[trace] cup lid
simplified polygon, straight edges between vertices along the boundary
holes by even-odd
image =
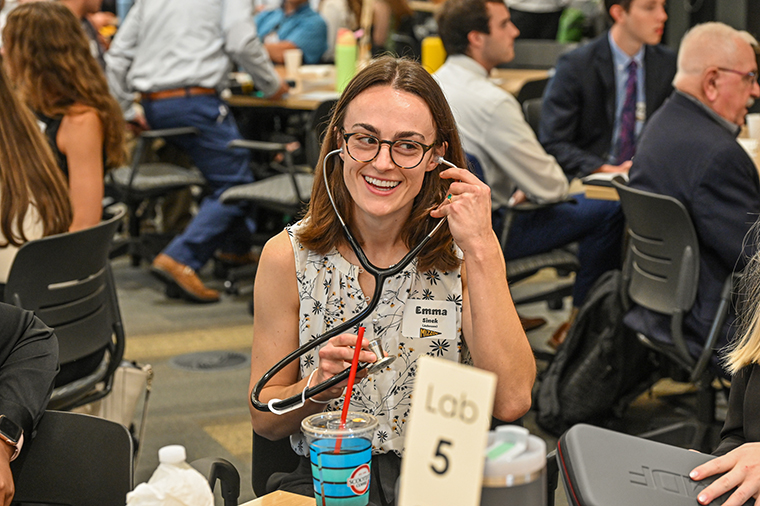
[[[341,412],[337,411],[331,411],[314,414],[302,420],[301,425],[302,430],[306,435],[323,438],[338,437],[351,437],[354,435],[365,435],[369,432],[372,432],[378,425],[377,419],[372,414],[357,412],[348,412],[345,427],[340,427]]]

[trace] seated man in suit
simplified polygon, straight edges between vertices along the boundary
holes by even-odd
[[[640,140],[630,173],[630,187],[671,196],[681,201],[689,212],[699,240],[700,258],[698,289],[695,304],[684,320],[684,335],[694,343],[704,341],[717,307],[723,282],[734,269],[742,270],[747,258],[743,253],[745,235],[760,212],[760,183],[756,166],[736,140],[748,108],[760,95],[757,79],[758,69],[754,51],[742,34],[722,23],[706,23],[693,28],[683,37],[678,56],[678,70],[674,81],[675,91],[651,119]],[[630,327],[656,339],[669,341],[669,317],[636,306],[624,319]],[[697,354],[700,348],[696,343],[691,352]]]
[[[444,65],[434,74],[450,104],[466,151],[477,158],[483,168],[485,178],[490,187],[495,210],[527,199],[541,203],[562,201],[568,192],[568,181],[555,158],[545,152],[524,117],[520,105],[512,95],[489,81],[489,73],[496,65],[511,61],[514,56],[514,39],[520,33],[511,22],[509,12],[503,0],[448,0],[443,6],[438,19],[439,29],[448,57]],[[573,303],[576,308],[581,305],[589,289],[601,274],[619,265],[623,221],[618,202],[590,200],[576,194],[577,204],[563,203],[530,213],[522,213],[514,220],[504,254],[507,260],[545,252],[578,241],[581,269],[575,280]],[[564,325],[552,343],[559,344],[568,325]]]
[[[272,61],[278,63],[284,63],[284,52],[289,49],[301,49],[303,53],[303,64],[317,64],[328,47],[327,38],[327,25],[320,15],[311,8],[308,0],[284,0],[282,7],[271,10],[266,10],[256,15],[254,19],[259,36],[263,41]]]
[[[539,134],[539,138],[548,153],[554,156],[569,177],[581,177],[594,172],[627,172],[636,142],[645,122],[663,102],[672,90],[671,82],[675,72],[675,55],[669,48],[659,45],[667,17],[664,0],[605,0],[605,8],[614,22],[610,30],[587,44],[559,58],[554,76],[548,84],[545,92]]]

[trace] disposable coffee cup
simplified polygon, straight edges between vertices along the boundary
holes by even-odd
[[[289,49],[284,51],[283,55],[286,74],[286,79],[295,81],[299,77],[298,70],[302,64],[303,53],[301,49]]]
[[[539,437],[528,434],[527,429],[513,426],[502,426],[489,433],[485,466],[480,506],[518,505],[523,506],[546,506],[548,499],[546,493],[546,443]]]
[[[378,425],[377,419],[372,415],[356,412],[349,412],[345,426],[341,427],[340,421],[341,413],[336,411],[319,413],[305,418],[301,423],[301,428],[309,446],[309,451],[316,502],[317,506],[365,506],[369,504],[370,472],[372,449],[372,438]]]

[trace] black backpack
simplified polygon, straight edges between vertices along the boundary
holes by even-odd
[[[565,340],[542,377],[534,399],[537,423],[547,432],[559,436],[576,423],[585,423],[601,425],[614,417],[621,417],[629,403],[647,389],[660,377],[654,355],[638,341],[634,332],[623,325],[623,317],[628,308],[621,270],[611,270],[602,275],[590,290]]]

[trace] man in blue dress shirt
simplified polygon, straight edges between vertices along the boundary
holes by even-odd
[[[280,8],[262,12],[255,17],[257,30],[273,62],[283,64],[285,51],[291,49],[301,49],[303,53],[303,63],[308,64],[314,64],[319,62],[323,54],[327,49],[327,26],[321,16],[310,7],[308,0],[285,0]]]

